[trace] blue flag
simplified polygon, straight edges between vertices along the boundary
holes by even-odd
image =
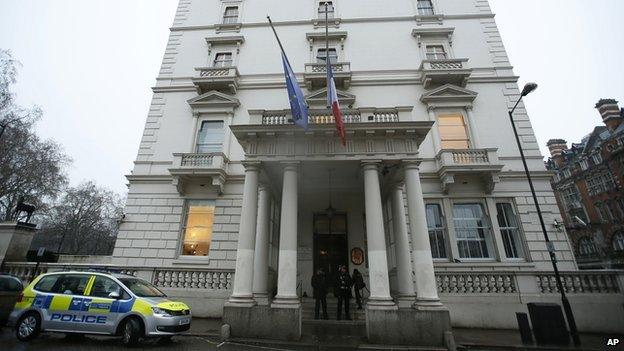
[[[306,130],[308,129],[308,108],[306,104],[304,95],[297,82],[295,75],[284,53],[282,51],[282,57],[286,80],[287,89],[294,123],[298,126]]]

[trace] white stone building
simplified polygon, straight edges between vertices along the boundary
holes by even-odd
[[[515,312],[524,312],[528,301],[558,301],[549,258],[506,112],[520,96],[516,80],[487,0],[331,0],[330,51],[347,129],[347,147],[341,146],[325,103],[325,32],[321,1],[235,0],[180,0],[132,175],[125,215],[113,255],[115,264],[125,266],[191,303],[196,315],[220,317],[225,303],[240,313],[262,308],[268,315],[301,322],[301,296],[311,294],[310,279],[314,270],[322,267],[332,273],[340,263],[361,271],[370,290],[365,319],[374,330],[377,311],[382,314],[440,312],[440,330],[446,330],[445,310],[454,326],[516,328]],[[624,316],[611,308],[622,301],[622,278],[611,272],[579,274],[566,234],[552,225],[561,218],[526,110],[520,105],[515,118],[558,258],[581,331],[618,330],[624,323]],[[292,125],[279,49],[265,16],[270,14],[310,106],[310,129],[306,132]],[[589,297],[585,288],[597,281],[604,298]],[[336,214],[328,216],[326,209],[330,203]]]

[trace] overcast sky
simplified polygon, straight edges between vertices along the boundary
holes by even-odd
[[[152,94],[151,89],[157,75],[178,0],[0,0],[0,48],[9,49],[22,64],[16,89],[19,102],[24,105],[37,104],[44,109],[44,117],[38,126],[39,133],[60,143],[74,161],[69,173],[73,185],[89,179],[118,192],[126,192],[126,176],[133,166]],[[490,0],[505,44],[521,85],[530,80],[539,83],[539,90],[527,98],[526,102],[543,154],[548,154],[544,144],[551,138],[564,138],[575,143],[601,122],[593,106],[600,97],[610,97],[624,101],[624,20],[624,0]]]

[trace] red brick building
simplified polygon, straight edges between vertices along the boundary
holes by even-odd
[[[624,268],[624,109],[620,110],[618,102],[612,99],[601,99],[596,105],[605,125],[598,126],[578,144],[573,143],[568,149],[566,140],[554,139],[547,142],[552,157],[546,162],[547,168],[555,173],[552,184],[564,222],[561,227],[566,229],[574,248],[578,265],[582,269],[611,268]]]

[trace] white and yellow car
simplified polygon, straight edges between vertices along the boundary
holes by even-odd
[[[59,272],[40,275],[25,288],[9,318],[9,325],[15,327],[17,338],[22,341],[32,340],[42,331],[83,334],[122,335],[124,344],[131,346],[138,343],[141,338],[158,337],[168,340],[173,336],[189,330],[191,322],[191,311],[185,303],[168,300],[166,295],[147,281],[129,275],[95,272]]]

